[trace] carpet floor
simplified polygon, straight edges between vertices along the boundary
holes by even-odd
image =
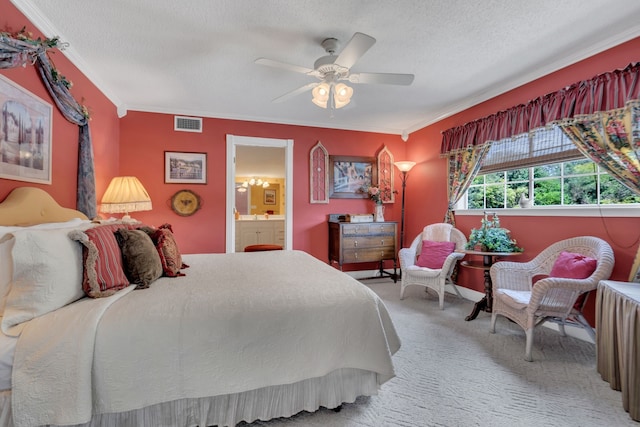
[[[563,426],[638,426],[623,409],[621,393],[610,388],[608,383],[602,380],[596,369],[595,345],[569,336],[563,337],[556,331],[542,327],[535,331],[533,362],[524,361],[525,336],[521,328],[502,317],[497,318],[496,334],[489,333],[490,315],[482,311],[474,321],[463,320],[473,309],[473,302],[447,294],[443,311],[439,310],[437,295],[415,286],[407,288],[404,301],[399,299],[399,285],[387,280],[373,280],[363,282],[382,298],[390,313],[403,345],[393,357],[396,377],[384,384],[376,396],[358,398],[354,403],[344,405],[339,413],[324,408],[312,413],[303,412],[287,419],[277,419],[266,422],[258,421],[245,426],[285,427],[316,426],[347,427],[380,426],[423,427],[514,426],[524,427]]]

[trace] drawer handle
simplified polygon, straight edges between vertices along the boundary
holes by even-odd
[[[356,241],[358,240],[354,241],[354,247],[357,247],[358,245],[358,241]]]
[[[384,239],[381,239],[380,243],[381,241],[381,245],[384,245]]]
[[[354,253],[355,259],[358,259],[358,253],[356,253],[358,252]]]

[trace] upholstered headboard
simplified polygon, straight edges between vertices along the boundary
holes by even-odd
[[[63,222],[68,221],[74,218],[88,219],[82,212],[60,206],[47,192],[41,189],[33,187],[20,187],[13,190],[0,205],[0,226],[25,226],[53,222]]]

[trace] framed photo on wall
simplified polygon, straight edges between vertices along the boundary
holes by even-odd
[[[52,184],[51,162],[52,158],[52,106],[38,97],[0,74],[0,178],[46,184]]]
[[[346,156],[329,156],[329,176],[330,198],[367,198],[368,194],[362,190],[372,185],[377,185],[377,172],[376,159],[372,157]]]
[[[264,204],[267,205],[275,205],[276,203],[276,190],[272,190],[266,189],[264,191]]]
[[[202,184],[206,184],[207,180],[207,157],[206,153],[188,152],[181,152],[165,151],[165,183],[179,183]]]

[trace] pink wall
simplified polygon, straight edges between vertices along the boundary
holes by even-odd
[[[42,188],[47,191],[63,206],[75,208],[76,203],[78,139],[78,126],[67,121],[58,110],[39,77],[34,65],[6,70],[0,70],[1,74],[49,103],[53,106],[52,185],[44,185],[4,179],[0,179],[0,201],[14,188],[21,186],[33,186]],[[100,195],[104,192],[111,177],[118,173],[119,125],[115,107],[59,50],[49,56],[60,73],[73,83],[71,91],[75,99],[83,103],[88,107],[91,114],[90,126],[96,163],[96,185]],[[0,0],[1,19],[0,26],[2,30],[17,31],[24,27],[36,38],[43,35],[7,0]]]
[[[135,217],[151,224],[171,223],[181,248],[185,253],[206,252],[225,252],[226,134],[294,140],[293,199],[294,222],[293,247],[310,253],[323,260],[327,260],[328,242],[327,216],[331,213],[360,213],[373,211],[373,203],[367,199],[331,199],[329,204],[309,204],[309,154],[312,147],[320,140],[331,155],[358,156],[374,156],[385,144],[398,161],[403,159],[406,145],[399,136],[308,127],[205,118],[203,122],[203,133],[173,132],[173,115],[137,112],[129,112],[121,121],[120,173],[137,175],[149,192],[154,204],[153,211],[136,213]],[[164,184],[164,155],[165,151],[207,152],[208,171],[208,183],[203,185]],[[171,210],[168,201],[175,192],[184,188],[188,188],[198,193],[204,201],[202,209],[190,217],[180,217]],[[400,206],[397,204],[386,204],[385,219],[400,221]],[[400,179],[396,178],[396,187],[400,189]]]

